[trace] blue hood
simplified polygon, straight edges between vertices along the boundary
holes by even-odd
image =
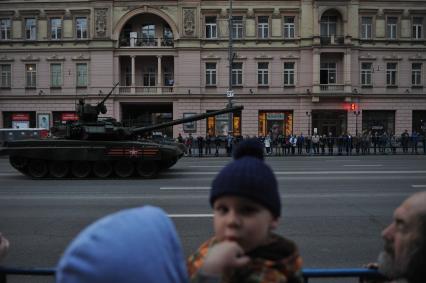
[[[61,283],[178,283],[188,283],[186,268],[181,245],[173,223],[161,209],[149,206],[145,207],[125,210],[105,217],[92,224],[80,233],[67,248],[58,265],[56,280]]]

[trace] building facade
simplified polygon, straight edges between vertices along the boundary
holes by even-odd
[[[113,0],[98,1],[2,0],[0,7],[0,127],[41,127],[52,126],[76,119],[75,104],[81,97],[91,103],[98,103],[109,92],[115,83],[120,82],[107,103],[108,115],[128,125],[146,125],[224,108],[228,102],[226,93],[229,88],[229,65],[228,46],[230,29],[233,43],[231,82],[235,104],[244,105],[244,111],[233,115],[233,135],[266,135],[269,131],[286,134],[314,133],[339,135],[346,132],[377,131],[400,134],[405,130],[420,132],[426,117],[426,0],[401,1],[387,0],[374,1],[352,0],[245,1],[233,0],[232,22],[230,18],[229,1],[189,0],[171,1],[135,1]],[[182,133],[225,135],[228,129],[229,118],[225,115],[175,127],[164,133],[170,136]]]

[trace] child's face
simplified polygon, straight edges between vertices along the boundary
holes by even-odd
[[[215,201],[213,206],[214,212],[214,224],[215,236],[220,240],[236,241],[243,249],[246,253],[267,242],[270,231],[276,228],[278,224],[278,218],[273,217],[272,213],[268,209],[263,206],[243,197],[229,196],[224,196],[219,198]]]

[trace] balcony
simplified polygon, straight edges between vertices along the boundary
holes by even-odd
[[[327,92],[334,93],[343,92],[344,90],[344,84],[320,84],[320,91],[323,92]]]
[[[138,85],[133,87],[131,86],[120,86],[119,88],[119,92],[120,94],[139,95],[146,95],[163,94],[165,95],[172,94],[176,91],[175,90],[174,86],[140,86]]]
[[[174,40],[171,38],[146,38],[132,37],[129,37],[125,38],[120,38],[120,47],[144,48],[151,48],[156,47],[154,48],[168,47],[166,48],[174,47]]]
[[[320,39],[321,45],[343,45],[344,43],[344,36],[330,35],[332,36],[320,36]]]

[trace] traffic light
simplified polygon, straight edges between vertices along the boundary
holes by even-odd
[[[356,111],[356,104],[355,103],[351,103],[351,109],[352,111]]]

